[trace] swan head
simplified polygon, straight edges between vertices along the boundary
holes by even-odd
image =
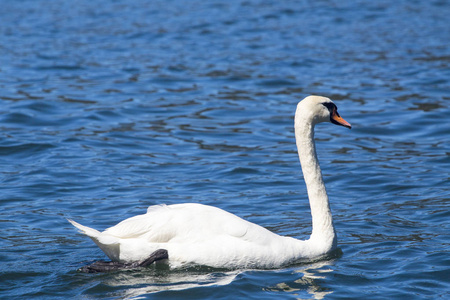
[[[296,122],[309,122],[313,125],[323,122],[330,122],[334,124],[346,127],[351,129],[351,124],[344,120],[339,114],[336,106],[333,101],[328,98],[320,96],[308,96],[298,103],[296,114]]]

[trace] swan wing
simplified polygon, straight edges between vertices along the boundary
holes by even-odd
[[[221,236],[227,236],[245,240],[251,242],[264,242],[260,239],[265,235],[275,235],[264,228],[254,224],[216,207],[192,203],[187,204],[163,205],[150,206],[145,214],[132,217],[121,222],[116,225],[105,230],[102,234],[105,234],[123,239],[143,239],[150,243],[167,243],[171,242],[182,243],[188,242],[190,243],[198,241],[202,242],[206,239],[212,239]]]
[[[129,218],[101,232],[71,221],[74,226],[87,235],[96,243],[112,261],[142,261],[157,249],[164,249],[169,251],[169,256],[176,262],[188,262],[214,266],[245,264],[249,261],[255,261],[255,257],[266,257],[266,251],[280,240],[279,236],[260,226],[249,222],[237,216],[215,207],[198,204],[191,203],[187,204],[163,205],[149,207],[147,213]]]

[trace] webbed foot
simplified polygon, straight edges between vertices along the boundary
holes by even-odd
[[[109,272],[127,269],[131,269],[148,266],[155,262],[159,260],[168,259],[168,251],[164,249],[158,249],[151,254],[148,258],[141,262],[123,263],[111,261],[99,261],[89,265],[81,267],[79,271],[87,273]]]

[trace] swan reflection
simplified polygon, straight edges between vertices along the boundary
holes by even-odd
[[[129,271],[118,272],[112,277],[103,282],[103,283],[111,287],[115,287],[120,289],[120,298],[133,298],[159,292],[168,291],[181,291],[199,287],[222,286],[230,284],[241,271],[235,271],[213,272],[207,268],[191,268],[175,270],[149,268],[143,272]]]
[[[313,297],[310,299],[324,299],[328,295],[334,293],[331,289],[321,285],[321,280],[326,279],[333,270],[331,267],[334,263],[334,260],[330,260],[326,261],[320,261],[292,269],[292,273],[298,275],[294,277],[302,276],[301,277],[287,282],[283,282],[279,283],[274,286],[267,288],[267,290],[278,292],[286,292],[292,294],[304,294],[306,293]]]
[[[117,290],[118,296],[126,299],[130,298],[137,299],[141,297],[146,298],[146,295],[168,291],[185,291],[188,293],[188,289],[216,286],[225,286],[231,284],[236,281],[239,274],[240,284],[247,285],[254,285],[252,278],[255,276],[265,277],[268,282],[273,282],[267,287],[261,287],[261,289],[272,292],[287,293],[293,295],[306,296],[312,299],[323,299],[334,291],[321,285],[321,281],[330,275],[328,274],[333,272],[332,266],[334,262],[332,259],[327,261],[321,261],[298,266],[292,268],[277,270],[248,270],[220,271],[205,267],[195,267],[179,269],[171,269],[168,267],[159,266],[156,268],[150,268],[140,271],[124,271],[118,272],[104,281],[103,283]],[[277,282],[280,278],[284,278],[283,282]]]

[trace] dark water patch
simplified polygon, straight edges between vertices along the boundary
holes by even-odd
[[[80,66],[76,65],[52,65],[50,66],[44,66],[36,67],[34,68],[38,71],[53,71],[51,70],[60,71],[73,71],[80,70],[84,69]]]
[[[59,98],[64,101],[70,103],[88,104],[96,104],[97,102],[92,100],[82,99],[77,99],[69,97],[64,96],[60,96]]]
[[[33,156],[37,154],[46,152],[49,149],[51,149],[55,147],[55,145],[42,143],[41,144],[35,143],[30,143],[28,144],[21,144],[17,145],[5,146],[0,147],[0,155],[4,156],[8,156],[12,158],[27,158],[31,156]]]

